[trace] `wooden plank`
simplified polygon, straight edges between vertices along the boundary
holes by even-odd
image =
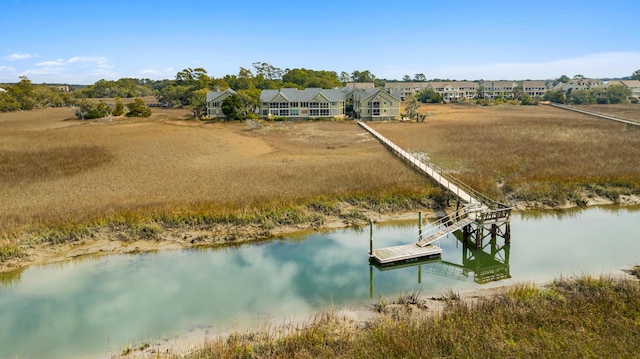
[[[404,261],[414,259],[438,256],[442,254],[442,249],[438,247],[432,246],[420,247],[415,244],[410,244],[408,245],[403,245],[392,247],[374,249],[371,257],[382,264]]]

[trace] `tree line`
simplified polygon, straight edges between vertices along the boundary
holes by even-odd
[[[390,80],[378,78],[368,70],[338,73],[333,71],[307,69],[303,68],[281,69],[265,62],[254,62],[251,69],[240,67],[237,74],[230,74],[217,78],[210,76],[204,68],[188,68],[178,72],[174,79],[155,80],[130,78],[123,78],[115,81],[102,79],[91,85],[75,89],[71,92],[64,92],[52,86],[32,84],[28,78],[21,76],[18,83],[0,86],[5,90],[0,92],[0,111],[4,112],[70,105],[77,106],[77,117],[86,119],[105,114],[117,116],[124,114],[133,114],[147,115],[148,111],[143,111],[139,108],[125,112],[122,104],[111,105],[87,101],[88,98],[136,98],[153,95],[164,106],[190,109],[194,117],[201,118],[206,112],[206,94],[210,91],[220,91],[229,88],[237,92],[237,97],[228,101],[233,108],[234,113],[251,114],[260,105],[259,101],[260,91],[266,89],[277,89],[287,87],[300,88],[331,88],[343,86],[348,82],[368,82],[380,87]],[[567,96],[560,90],[548,91],[543,99],[555,102],[580,104],[599,103],[620,103],[630,96],[627,89],[616,84],[604,89],[580,90],[571,92]],[[427,89],[416,95],[419,102],[442,102],[442,96],[432,89]],[[532,99],[520,89],[516,88],[512,97],[524,104],[536,104],[538,99]],[[419,73],[414,76],[412,80],[422,82],[427,80],[425,74]],[[640,70],[636,70],[628,79],[640,80]],[[570,79],[565,74],[555,81],[566,82]],[[407,74],[402,80],[411,79]],[[134,102],[139,105],[142,100]]]

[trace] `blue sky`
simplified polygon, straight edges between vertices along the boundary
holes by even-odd
[[[237,73],[240,67],[252,68],[252,62],[266,62],[276,67],[354,72],[368,70],[379,78],[396,79],[422,72],[429,78],[469,79],[543,79],[580,74],[589,77],[625,77],[640,69],[640,0],[580,1],[427,1],[344,1],[326,0],[319,2],[282,1],[150,1],[0,0],[0,82],[16,82],[22,74],[34,82],[89,84],[101,79],[115,80],[124,77],[160,79],[175,77],[176,72],[186,68],[204,67],[214,78]]]

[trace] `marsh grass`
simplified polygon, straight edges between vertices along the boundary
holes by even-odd
[[[617,202],[621,195],[640,194],[640,128],[597,119],[544,106],[528,107],[514,106],[474,107],[467,106],[441,105],[427,107],[437,114],[424,123],[390,124],[377,123],[372,126],[402,147],[415,151],[427,153],[432,161],[475,189],[492,197],[510,202],[536,202],[549,206],[556,206],[571,202],[575,204],[585,204],[589,194],[601,196]]]
[[[441,313],[422,315],[407,311],[384,315],[365,324],[353,322],[330,313],[317,318],[305,328],[280,336],[264,334],[236,335],[213,341],[186,358],[423,358],[428,357],[477,358],[515,358],[519,357],[562,358],[609,357],[632,358],[640,351],[640,333],[638,329],[640,314],[640,286],[639,281],[606,277],[595,278],[586,276],[573,279],[560,279],[543,288],[525,284],[501,294],[473,301],[457,300],[449,301]],[[410,295],[409,302],[414,302]]]

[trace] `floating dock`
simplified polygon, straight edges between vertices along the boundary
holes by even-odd
[[[415,243],[414,244],[410,244],[384,248],[374,249],[370,255],[370,261],[374,262],[382,266],[391,265],[434,258],[439,258],[442,253],[442,248],[432,245],[422,247]]]

